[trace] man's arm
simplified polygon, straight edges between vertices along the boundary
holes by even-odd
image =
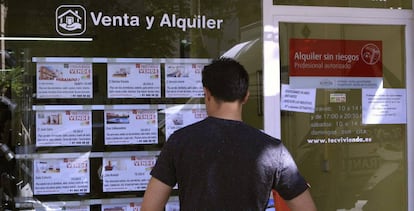
[[[290,200],[286,200],[286,204],[287,204],[291,211],[315,211],[317,210],[310,193],[308,189],[296,197]]]
[[[141,205],[141,211],[163,211],[168,200],[171,192],[172,188],[159,180],[153,177],[150,180],[144,195],[143,201]]]

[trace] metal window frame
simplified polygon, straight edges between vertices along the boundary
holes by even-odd
[[[281,135],[280,125],[281,121],[280,109],[280,61],[279,30],[278,26],[280,22],[309,23],[357,24],[366,24],[373,25],[377,24],[386,25],[400,25],[405,27],[406,85],[407,93],[411,93],[414,89],[414,72],[412,71],[414,68],[414,10],[403,10],[360,8],[326,7],[290,6],[279,6],[273,5],[273,0],[262,0],[263,16],[263,82],[264,88],[263,92],[264,98],[264,128],[265,132],[280,139]],[[407,176],[408,180],[407,193],[408,199],[414,199],[414,119],[409,117],[414,117],[414,95],[407,94]],[[414,200],[406,200],[408,201],[408,211],[414,211]]]

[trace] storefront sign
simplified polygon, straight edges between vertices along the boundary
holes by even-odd
[[[330,92],[318,92],[316,98],[316,102],[324,101],[329,102],[323,105],[320,104],[315,106],[315,112],[309,115],[309,123],[305,125],[309,126],[309,130],[306,134],[306,141],[310,144],[335,144],[358,143],[369,143],[374,140],[371,133],[370,129],[365,126],[361,121],[361,114],[362,110],[361,101],[361,89],[356,89],[348,90],[347,88],[342,90],[333,90]]]
[[[40,147],[49,146],[79,146],[92,145],[92,117],[91,111],[36,111],[36,146]]]
[[[383,73],[382,68],[382,42],[370,40],[363,41],[359,40],[333,40],[311,39],[291,39],[289,43],[289,66],[290,86],[293,88],[376,88],[381,86]]]
[[[144,109],[140,110],[108,110],[104,112],[105,124],[105,145],[114,145],[137,144],[154,144],[158,143],[158,120],[157,110],[153,109]]]
[[[118,14],[111,14],[100,11],[92,11],[87,13],[88,9],[81,5],[61,5],[56,8],[55,15],[56,31],[61,35],[66,36],[81,35],[86,31],[88,19],[90,19],[93,26],[114,27],[134,27],[136,28],[141,27],[150,30],[157,27],[162,28],[176,28],[182,31],[186,31],[192,29],[206,29],[210,30],[217,29],[222,29],[224,23],[223,19],[210,18],[205,15],[183,16],[176,14],[165,13],[159,16],[150,15],[142,16],[144,15],[131,14],[127,12],[121,12]]]

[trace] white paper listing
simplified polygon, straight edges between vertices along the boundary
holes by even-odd
[[[173,108],[166,109],[166,119],[165,123],[166,133],[167,140],[169,136],[175,131],[186,126],[204,119],[207,117],[207,113],[205,109],[177,109],[173,107]]]
[[[159,98],[161,94],[160,64],[134,63],[123,63],[119,64],[113,63],[109,63],[107,67],[108,68],[107,77],[108,98]]]
[[[40,147],[51,146],[84,146],[92,144],[92,111],[37,111],[36,114],[36,146]]]
[[[42,203],[44,207],[47,207],[46,211],[47,210],[54,210],[59,211],[57,210],[72,211],[88,211],[90,210],[90,206],[86,205],[80,206],[71,206],[63,205],[66,203],[60,203],[58,202],[57,204],[52,202],[53,203],[44,202]],[[82,202],[74,202],[79,204]],[[39,209],[42,210],[44,209]]]
[[[138,144],[153,144],[158,143],[158,123],[157,119],[158,117],[156,109],[140,109],[138,110],[108,110],[104,112],[105,126],[105,145],[115,145]]]
[[[195,97],[199,98],[204,96],[202,84],[201,79],[201,73],[203,68],[205,64],[165,64],[165,94],[167,98],[186,98]]]
[[[380,89],[362,89],[362,124],[407,124],[407,111],[406,107],[407,103],[406,90],[404,89],[395,89],[384,88]]]
[[[134,191],[140,191],[145,190],[149,181],[150,177],[150,172],[155,164],[156,160],[156,156],[147,156],[143,157],[131,156],[132,157],[116,158],[103,158],[102,167],[103,187],[103,191],[106,192]]]
[[[101,211],[138,211],[142,208],[141,207],[140,203],[131,202],[127,204],[118,204],[102,205],[101,207]]]
[[[78,98],[93,98],[92,73],[92,63],[37,63],[37,98],[71,98],[69,99]]]
[[[70,211],[88,211],[90,210],[90,206],[65,206],[61,208],[61,210]]]
[[[34,195],[61,194],[70,194],[89,193],[90,191],[89,159],[84,157],[80,157],[78,158],[47,159],[36,159],[33,161],[34,169],[34,180],[33,178],[34,186]]]

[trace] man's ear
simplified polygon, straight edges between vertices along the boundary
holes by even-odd
[[[244,104],[246,103],[249,97],[250,93],[251,92],[247,91],[246,94],[241,103]]]
[[[205,98],[206,102],[208,99],[208,102],[211,98],[211,94],[209,90],[207,88],[203,87]]]

